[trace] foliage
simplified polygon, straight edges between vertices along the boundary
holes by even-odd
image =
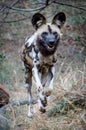
[[[4,53],[1,52],[0,55],[0,63],[1,65],[1,61],[2,63],[5,58],[6,57]]]
[[[78,92],[74,91],[76,92],[70,92],[64,95],[62,99],[54,106],[47,112],[48,117],[54,116],[58,113],[63,114],[68,114],[66,113],[72,109],[74,111],[76,111],[78,107],[79,108],[86,109],[86,92],[85,87],[84,89],[78,90],[76,91]]]
[[[4,43],[4,41],[1,37],[0,40],[0,48]]]
[[[4,84],[8,82],[9,82],[10,78],[10,70],[9,72],[10,67],[6,64],[7,65],[2,64],[1,66],[0,64],[0,83]]]
[[[81,40],[81,36],[80,35],[76,35],[75,37],[75,41],[80,41]]]

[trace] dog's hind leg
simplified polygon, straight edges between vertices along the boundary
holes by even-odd
[[[32,95],[31,91],[32,81],[32,70],[28,67],[24,67],[26,68],[25,75],[25,81],[28,94],[29,98],[28,96],[29,100],[29,105],[28,116],[31,117],[32,117],[34,113],[33,109],[32,100]]]

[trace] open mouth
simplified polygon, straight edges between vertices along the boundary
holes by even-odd
[[[54,47],[53,45],[47,45],[47,49],[51,51],[55,48]]]
[[[54,51],[55,47],[55,44],[51,44],[47,43],[49,44],[45,43],[45,41],[40,40],[37,42],[41,44],[39,45],[44,48],[48,51],[50,51],[48,52]]]

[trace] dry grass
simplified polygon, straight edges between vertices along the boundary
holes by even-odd
[[[33,118],[31,119],[30,120],[27,116],[27,112],[28,108],[27,105],[22,106],[10,107],[7,111],[7,115],[6,115],[10,120],[12,122],[11,127],[12,129],[17,130],[57,130],[82,130],[85,128],[86,120],[86,116],[85,109],[81,107],[74,106],[74,104],[71,104],[71,103],[68,97],[65,96],[66,93],[73,93],[77,93],[81,94],[79,90],[86,89],[86,65],[85,61],[83,62],[79,61],[74,55],[74,57],[62,59],[59,59],[58,62],[57,66],[58,70],[56,74],[56,76],[54,84],[54,89],[52,94],[49,98],[48,101],[48,105],[46,109],[47,111],[50,109],[57,103],[62,99],[63,99],[68,102],[72,105],[74,109],[70,109],[66,112],[68,113],[56,113],[55,116],[48,117],[46,113],[45,114],[41,114],[38,110],[37,105],[38,104],[34,105],[36,112]],[[19,99],[27,97],[26,89],[21,87],[21,91],[19,87],[17,87],[19,83],[18,82],[17,80],[14,86],[15,89],[11,90],[11,100],[19,100]],[[34,89],[33,92],[35,92],[36,93]],[[59,69],[58,67],[59,65]]]
[[[75,64],[75,59],[72,60],[72,62],[70,62],[70,59],[66,59],[61,63],[59,70],[56,75],[55,84],[54,83],[55,88],[53,92],[53,94],[54,98],[52,102],[49,102],[49,104],[47,108],[47,111],[58,102],[60,101],[58,100],[64,99],[70,103],[71,103],[69,99],[68,98],[68,97],[63,96],[67,93],[79,93],[81,96],[80,90],[84,89],[85,91],[86,87],[86,68],[85,63],[81,64],[81,61],[77,61]],[[74,106],[74,104],[70,104],[75,108],[72,110],[73,109],[69,110],[68,111],[66,114],[57,113],[56,116],[48,118],[46,115],[46,114],[41,115],[40,113],[36,113],[36,114],[32,122],[31,123],[30,129],[33,130],[34,130],[35,127],[35,130],[73,130],[77,129],[75,130],[81,129],[79,130],[85,129],[86,117],[85,117],[86,115],[85,110],[79,107]],[[65,68],[64,73],[61,72],[63,68]],[[69,60],[69,62],[67,61]],[[84,103],[86,103],[85,101]],[[85,118],[82,118],[83,117]]]

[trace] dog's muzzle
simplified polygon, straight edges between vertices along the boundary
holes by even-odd
[[[51,33],[53,34],[46,34],[46,36],[44,32],[41,36],[42,37],[38,39],[40,40],[38,40],[41,46],[42,46],[48,50],[48,51],[52,51],[55,50],[56,46],[57,47],[59,40],[59,36],[55,34]]]

